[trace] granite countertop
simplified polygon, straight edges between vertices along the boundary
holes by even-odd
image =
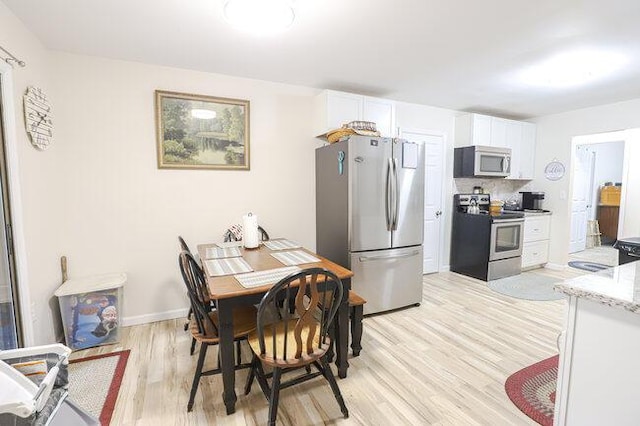
[[[610,306],[618,306],[632,312],[640,314],[640,262],[633,262],[590,274],[563,281],[555,285],[554,289],[568,295],[586,299]]]

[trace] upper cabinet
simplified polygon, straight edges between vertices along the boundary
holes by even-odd
[[[377,98],[337,91],[325,90],[315,98],[314,110],[314,136],[323,135],[330,130],[336,129],[352,121],[371,121],[376,123],[376,127],[382,136],[390,137],[395,136],[395,102],[390,100]]]
[[[481,145],[508,148],[512,149],[511,166],[511,175],[506,179],[522,179],[530,180],[534,178],[534,167],[536,127],[533,123],[518,121],[472,113],[456,116],[455,146]]]

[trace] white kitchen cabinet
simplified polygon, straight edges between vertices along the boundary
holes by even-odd
[[[380,132],[381,136],[393,137],[396,136],[395,131],[395,102],[390,100],[365,96],[363,100],[363,109],[362,120],[367,121],[375,122],[377,130]]]
[[[455,147],[474,145],[492,146],[512,149],[511,174],[507,179],[533,179],[534,169],[536,124],[472,113],[456,116],[455,141]]]
[[[637,354],[640,349],[640,316],[636,313],[628,311],[618,306],[610,306],[580,297],[570,296],[568,304],[564,344],[560,348],[560,354],[554,421],[555,426],[572,426],[599,425],[634,426],[638,424],[638,399],[640,395],[637,377]]]
[[[506,148],[510,148],[510,141],[507,140],[507,128],[509,120],[499,118],[495,117],[491,117],[491,127],[490,142],[490,146],[497,147]]]
[[[314,136],[320,136],[331,130],[339,128],[352,121],[362,120],[375,122],[378,131],[384,136],[390,137],[395,136],[395,101],[330,90],[325,90],[314,99]]]
[[[548,262],[548,258],[550,231],[550,221],[551,217],[549,214],[539,215],[527,215],[526,213],[525,217],[523,242],[522,267],[524,269],[542,265]]]

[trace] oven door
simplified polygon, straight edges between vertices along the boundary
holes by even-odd
[[[510,175],[510,170],[511,156],[509,152],[500,153],[478,150],[475,151],[474,171],[474,176],[481,176],[506,177]]]
[[[522,256],[523,234],[524,219],[509,219],[497,220],[492,223],[491,232],[490,261]]]

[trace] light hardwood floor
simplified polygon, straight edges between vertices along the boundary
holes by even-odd
[[[422,306],[365,318],[362,354],[350,360],[349,376],[338,382],[350,412],[350,418],[345,421],[327,383],[321,378],[281,391],[278,424],[297,425],[343,424],[348,425],[535,425],[511,403],[504,390],[505,379],[513,372],[557,353],[556,340],[564,319],[565,301],[536,302],[516,299],[493,292],[481,281],[448,272],[425,276]],[[263,425],[267,418],[267,403],[256,384],[248,397],[242,392],[247,370],[237,372],[236,389],[238,398],[236,414],[227,417],[221,398],[222,387],[220,375],[204,378],[198,391],[193,412],[187,414],[186,407],[197,356],[189,356],[190,337],[183,329],[184,319],[179,319],[121,329],[123,339],[120,344],[75,352],[72,357],[76,358],[130,348],[131,353],[111,425]],[[563,271],[536,270],[540,273],[561,279],[581,275],[584,271],[569,269]],[[209,367],[215,362],[216,350],[211,348],[208,355]],[[250,351],[245,345],[243,353],[248,357]]]

